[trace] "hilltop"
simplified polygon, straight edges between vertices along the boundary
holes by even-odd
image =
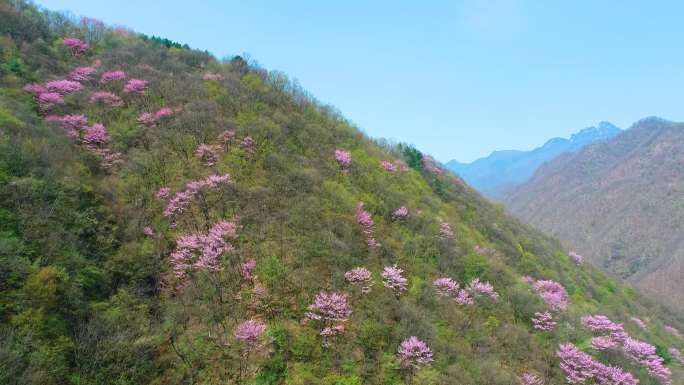
[[[320,104],[278,72],[265,70],[238,56],[220,61],[205,52],[189,49],[180,43],[107,26],[94,19],[73,20],[20,1],[0,2],[0,72],[0,384],[493,384],[560,384],[580,374],[607,384],[682,384],[682,318],[561,250],[558,242],[508,216],[419,150],[409,145],[385,145],[368,138],[332,108]]]

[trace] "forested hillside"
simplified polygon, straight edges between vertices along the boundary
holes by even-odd
[[[684,193],[684,157],[684,125],[655,118],[648,118],[640,121],[618,136],[602,143],[590,146],[577,153],[561,157],[541,167],[532,180],[516,189],[506,198],[507,206],[522,218],[559,238],[565,245],[576,249],[601,268],[632,283],[637,287],[680,310],[684,310],[684,285],[672,283],[684,278],[684,241],[681,236],[681,230],[684,225],[684,209],[680,201]]]
[[[0,1],[0,384],[513,384],[683,384],[681,318],[559,249],[558,243],[508,216],[411,145],[392,145],[366,137],[332,108],[322,105],[280,73],[263,69],[237,56],[223,61],[179,43],[106,26],[94,19],[73,20],[20,1]]]

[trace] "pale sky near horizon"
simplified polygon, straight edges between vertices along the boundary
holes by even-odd
[[[322,102],[332,104],[369,135],[411,143],[440,160],[471,161],[494,150],[535,148],[552,137],[564,137],[606,119],[624,129],[640,118],[656,115],[671,120],[684,120],[680,94],[684,87],[684,22],[684,1],[534,1],[530,0],[404,1],[206,1],[150,0],[144,1],[36,0],[43,7],[93,17],[113,25],[122,25],[146,34],[165,37],[210,52],[219,58],[246,53],[266,69],[284,71]]]

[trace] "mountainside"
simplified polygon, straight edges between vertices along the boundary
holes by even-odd
[[[461,163],[454,160],[447,163],[446,167],[461,177],[484,195],[490,198],[499,200],[510,190],[530,179],[534,173],[543,163],[553,159],[563,153],[576,151],[591,143],[612,138],[622,130],[608,122],[601,122],[595,127],[588,127],[572,135],[569,139],[561,138],[553,138],[549,140],[542,146],[530,151],[508,150],[492,152],[489,156],[478,159],[470,163]]]
[[[542,166],[530,181],[515,190],[504,199],[511,210],[526,220],[560,238],[567,247],[574,248],[603,268],[628,280],[680,308],[684,307],[684,286],[671,283],[684,278],[684,239],[680,236],[684,222],[684,209],[681,203],[684,194],[684,125],[649,117],[636,123],[628,130],[610,140],[589,146],[574,154],[566,154]]]
[[[419,150],[407,145],[388,146],[369,139],[331,108],[320,105],[279,72],[269,72],[237,56],[223,61],[179,43],[106,26],[94,19],[72,20],[17,0],[0,2],[0,358],[0,384],[319,384],[338,385],[385,384],[541,384],[561,384],[578,376],[600,384],[684,384],[681,360],[683,322],[680,315],[567,255],[554,240],[506,215]]]

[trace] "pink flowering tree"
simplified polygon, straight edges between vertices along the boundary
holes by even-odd
[[[446,222],[441,222],[440,225],[439,238],[443,240],[445,240],[452,239],[454,235],[451,228],[450,224]]]
[[[102,74],[100,79],[100,83],[105,84],[124,79],[128,76],[127,75],[124,71],[119,70],[115,70],[113,71],[109,71]]]
[[[63,96],[61,94],[54,92],[45,92],[38,95],[37,98],[38,105],[41,112],[46,112],[57,106],[65,103]]]
[[[676,362],[677,362],[681,365],[684,365],[684,357],[682,354],[680,350],[674,347],[670,347],[669,349],[668,347],[668,352]]]
[[[88,66],[78,67],[71,71],[68,77],[69,80],[79,82],[86,82],[91,81],[97,72],[96,68]]]
[[[401,207],[395,210],[392,214],[392,221],[402,221],[407,219],[409,215],[409,211],[408,210],[405,206],[401,206]]]
[[[532,373],[527,372],[522,374],[522,375],[519,379],[521,385],[544,385],[544,381],[537,375]]]
[[[106,91],[97,91],[92,93],[90,99],[90,103],[96,104],[100,104],[112,107],[120,107],[124,104],[122,99],[114,93]]]
[[[462,289],[458,283],[449,277],[442,277],[433,281],[433,285],[435,289],[436,294],[441,297],[450,299],[460,305],[470,305],[474,304],[474,301],[468,290]]]
[[[560,345],[557,354],[560,360],[560,366],[566,375],[566,379],[569,384],[589,384],[594,383],[604,385],[637,385],[639,381],[634,376],[620,368],[608,366],[596,361],[589,355],[581,351],[574,344],[568,343]]]
[[[582,317],[581,321],[584,327],[595,333],[606,334],[613,340],[619,342],[623,342],[628,336],[624,329],[623,325],[615,323],[606,316],[604,315],[591,315]]]
[[[330,338],[336,336],[344,331],[344,326],[352,312],[347,295],[335,292],[328,293],[322,291],[317,294],[312,304],[308,307],[308,311],[305,315],[306,319],[315,323],[318,325],[319,334],[323,337],[323,345],[328,347]]]
[[[372,273],[367,269],[363,267],[357,267],[345,273],[345,277],[346,281],[355,286],[360,287],[363,294],[366,294],[370,292],[372,284]]]
[[[673,336],[680,340],[682,340],[683,337],[679,330],[670,325],[666,325],[665,327],[664,325],[664,330]]]
[[[336,149],[334,154],[334,158],[335,160],[343,171],[347,171],[350,167],[352,162],[352,157],[350,152],[340,149]]]
[[[169,262],[175,278],[180,281],[186,280],[193,271],[217,272],[222,270],[221,257],[233,250],[233,246],[228,242],[237,236],[237,227],[234,222],[224,221],[220,221],[213,225],[207,233],[196,233],[181,235],[176,238],[176,248],[169,257]]]
[[[584,260],[584,257],[576,252],[575,251],[571,251],[567,254],[571,257],[575,264],[580,265],[582,265]]]
[[[50,92],[57,93],[61,95],[65,95],[79,91],[82,89],[82,85],[77,81],[63,79],[61,80],[56,80],[50,81],[46,83],[45,88]]]
[[[618,346],[618,344],[615,340],[608,336],[600,336],[596,337],[593,337],[591,341],[591,347],[595,350],[600,351],[605,350],[612,349]]]
[[[255,154],[256,150],[256,142],[251,136],[247,136],[240,141],[240,146],[245,153],[249,156],[253,156]]]
[[[533,283],[533,287],[549,308],[553,311],[562,311],[566,310],[569,304],[569,301],[567,293],[564,287],[560,283],[550,280],[540,280]]]
[[[254,272],[256,268],[257,264],[256,265],[256,260],[252,259],[247,260],[241,264],[241,274],[244,280],[252,281],[255,277],[254,276]]]
[[[631,317],[632,322],[634,322],[637,326],[643,330],[647,330],[647,326],[645,322],[639,318],[635,317]]]
[[[406,369],[410,382],[416,370],[422,367],[430,365],[433,361],[433,352],[426,343],[414,336],[412,336],[400,343],[397,353],[397,358],[402,368]]]
[[[478,279],[480,278],[474,278],[468,286],[468,290],[473,296],[478,297],[485,296],[483,297],[488,297],[495,301],[498,299],[498,293],[495,291],[493,286],[488,282],[483,282]]]
[[[74,37],[65,37],[63,41],[64,46],[68,48],[70,52],[73,56],[79,56],[86,52],[89,47],[87,43],[78,38]]]
[[[381,160],[381,166],[385,171],[390,172],[396,172],[397,170],[397,166],[392,162],[387,160],[383,160],[382,162]]]
[[[383,270],[381,275],[383,280],[383,285],[387,288],[391,289],[397,296],[407,289],[407,285],[408,281],[403,275],[403,270],[394,265],[395,266],[386,266]]]
[[[660,380],[663,384],[668,385],[672,383],[672,374],[669,368],[664,365],[664,359],[657,354],[655,346],[645,342],[627,337],[623,343],[623,349],[626,355],[637,363],[645,367],[650,375]]]
[[[249,357],[252,352],[260,347],[262,342],[261,341],[266,328],[265,324],[257,320],[249,319],[238,324],[235,329],[234,333],[236,340],[241,344],[240,359],[240,364],[238,374],[237,383],[242,384],[243,380],[246,376],[249,366]]]
[[[553,317],[551,313],[547,311],[543,312],[536,312],[532,318],[533,328],[542,331],[550,331],[554,330],[557,324],[553,319]]]
[[[224,76],[218,73],[205,73],[203,76],[203,80],[208,81],[220,81],[224,80]]]
[[[182,214],[186,212],[190,204],[197,198],[199,201],[201,211],[206,223],[208,219],[208,214],[209,204],[207,200],[207,193],[230,183],[231,181],[229,173],[224,175],[211,175],[205,179],[195,180],[187,183],[184,190],[179,191],[172,195],[169,192],[167,197],[163,199],[166,203],[166,207],[162,214],[169,219],[172,225],[175,225],[177,220]]]
[[[217,149],[215,146],[210,145],[202,143],[197,148],[195,152],[196,155],[204,165],[208,167],[213,166],[217,163],[219,157]]]
[[[424,155],[422,159],[423,168],[430,173],[436,176],[442,175],[444,172],[437,164],[437,163],[431,156],[425,155]]]
[[[375,239],[375,225],[370,213],[364,209],[364,205],[361,201],[357,206],[356,214],[356,218],[357,222],[360,226],[364,235],[365,235],[367,244],[370,249],[376,249],[381,246],[379,242]]]
[[[141,94],[145,92],[148,88],[148,82],[144,80],[138,79],[130,79],[124,87],[123,90],[124,93],[135,94]]]

